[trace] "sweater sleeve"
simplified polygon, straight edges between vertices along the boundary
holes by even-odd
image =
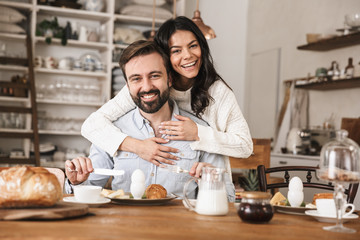
[[[242,158],[246,158],[250,156],[253,150],[253,145],[248,124],[244,118],[233,92],[221,81],[217,81],[210,90],[210,93],[214,100],[212,104],[207,108],[203,116],[204,120],[208,122],[210,126],[203,126],[198,124],[198,133],[200,140],[192,143],[190,147],[194,150],[200,150],[232,157]]]
[[[112,122],[117,119],[129,111],[136,107],[129,93],[127,86],[125,86],[114,98],[110,100],[95,112],[90,115],[85,121],[82,126],[81,130],[81,134],[91,142],[99,147],[108,153],[112,156],[114,156],[118,149],[120,145],[127,136],[127,135],[121,132]]]

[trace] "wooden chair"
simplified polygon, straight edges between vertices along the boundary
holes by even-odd
[[[247,158],[239,158],[229,157],[231,168],[238,169],[257,169],[258,164],[259,165],[264,165],[267,167],[271,166],[270,165],[271,139],[254,139],[253,137],[253,152],[251,156]]]
[[[303,186],[306,188],[315,188],[327,190],[334,191],[334,187],[331,183],[327,184],[319,183],[312,182],[313,177],[312,173],[316,174],[317,167],[303,166],[287,166],[281,167],[267,168],[263,165],[259,165],[257,169],[258,169],[258,173],[259,181],[260,191],[266,191],[270,189],[284,188],[288,187],[291,176],[290,176],[289,172],[297,172],[301,171],[306,173],[306,181],[303,181]],[[347,196],[347,202],[353,203],[356,195],[359,183],[350,184],[348,188],[344,191]],[[272,173],[277,172],[284,172],[284,181],[281,183],[268,183],[266,175]]]
[[[253,152],[251,156],[247,158],[239,158],[229,157],[230,163],[232,170],[232,175],[234,183],[237,184],[237,179],[243,175],[240,169],[257,169],[258,165],[263,165],[270,168],[271,143],[271,139],[259,139],[253,138]],[[276,182],[283,181],[283,178],[272,177],[268,179],[271,183]]]

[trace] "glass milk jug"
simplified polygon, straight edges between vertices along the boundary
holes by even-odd
[[[184,194],[184,199],[189,207],[189,209],[203,215],[226,215],[228,212],[228,203],[226,190],[225,183],[225,169],[213,167],[203,167],[202,172],[201,179],[196,178],[192,178],[184,185],[183,196]],[[187,188],[191,181],[198,181],[199,189],[196,204],[195,206],[191,204],[187,196]]]

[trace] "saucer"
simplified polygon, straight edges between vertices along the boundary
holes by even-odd
[[[111,199],[106,198],[102,197],[99,198],[98,201],[94,202],[81,202],[76,200],[74,196],[70,196],[68,197],[64,197],[63,200],[65,202],[79,203],[84,204],[90,205],[90,207],[96,206],[98,205],[105,204],[111,202]]]
[[[329,216],[325,216],[321,215],[316,211],[318,210],[309,210],[305,211],[305,214],[313,217],[319,221],[319,222],[332,223],[336,223],[336,217]],[[355,214],[349,214],[351,215],[342,218],[342,222],[344,223],[350,220],[357,219],[359,216]]]

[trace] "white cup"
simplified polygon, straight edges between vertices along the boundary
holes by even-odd
[[[323,216],[336,217],[336,207],[334,199],[316,199],[316,203],[317,211],[319,214]],[[353,212],[355,209],[355,208],[354,204],[345,203],[342,212],[343,217],[346,217],[353,213]],[[349,212],[345,213],[345,210],[349,207],[351,207],[351,209]]]
[[[102,187],[101,186],[83,185],[75,185],[77,186],[73,186],[74,192],[74,194],[76,201],[81,202],[93,203],[98,201],[99,200],[102,189]]]

